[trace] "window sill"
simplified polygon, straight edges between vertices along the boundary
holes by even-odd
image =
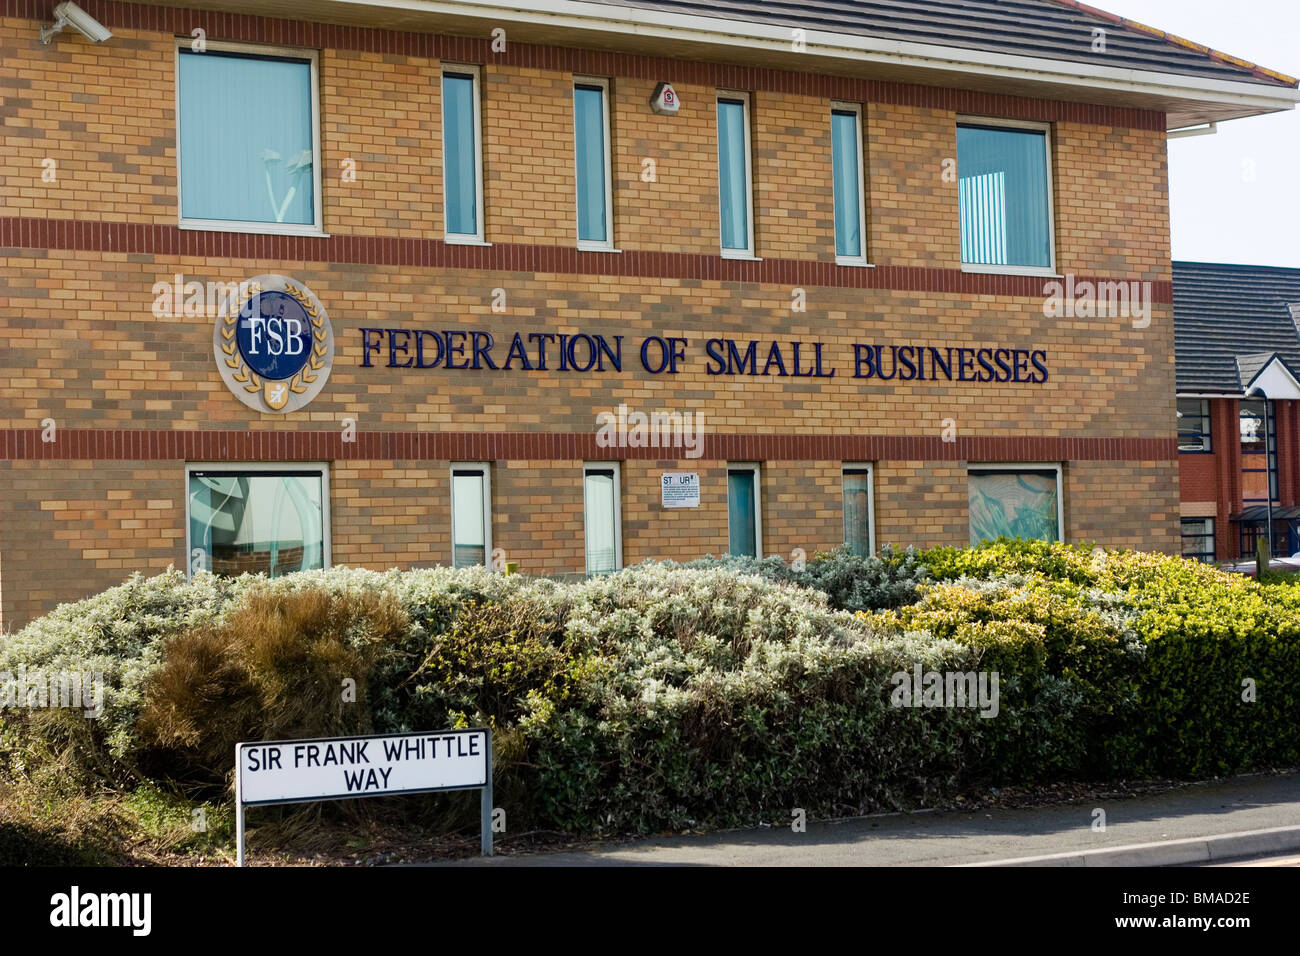
[[[313,226],[288,227],[278,224],[271,224],[193,220],[182,220],[178,222],[178,229],[185,230],[264,235],[273,236],[329,238],[329,234]]]
[[[1066,277],[1059,273],[1053,268],[1036,267],[994,266],[983,266],[963,263],[960,270],[964,273],[1049,278],[1062,279]]]
[[[595,245],[579,243],[577,246],[578,251],[587,252],[622,254],[622,250],[606,245]]]
[[[494,244],[474,237],[444,236],[444,244],[453,245],[478,246],[488,247]]]
[[[865,268],[875,268],[874,264],[867,262],[864,259],[840,257],[836,256],[836,264],[839,266]]]
[[[758,262],[763,261],[761,257],[757,257],[746,253],[732,253],[724,251],[720,254],[723,259],[739,261],[749,261]]]

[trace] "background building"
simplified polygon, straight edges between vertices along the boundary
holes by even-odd
[[[1258,536],[1267,536],[1270,496],[1274,523],[1273,552],[1276,557],[1300,553],[1300,330],[1300,269],[1179,262],[1173,264],[1176,332],[1181,511],[1184,554],[1210,561],[1253,556]]]
[[[113,36],[92,44],[69,28],[42,45],[49,4],[0,0],[0,159],[0,610],[7,628],[142,569],[287,570],[327,563],[381,568],[459,562],[515,562],[524,573],[592,573],[646,560],[733,552],[786,555],[839,546],[959,544],[1003,532],[1169,551],[1179,548],[1178,470],[1165,131],[1294,107],[1294,79],[1070,3],[1026,0],[1013,9],[940,0],[795,6],[539,1],[348,5],[308,1],[277,4],[272,20],[254,2],[84,3]]]

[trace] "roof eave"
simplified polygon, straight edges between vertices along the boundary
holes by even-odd
[[[803,52],[794,52],[790,27],[572,0],[186,0],[187,7],[417,32],[488,36],[495,27],[508,26],[507,40],[614,50],[640,54],[888,80],[1165,112],[1169,130],[1293,109],[1300,100],[1300,89],[1277,82],[1234,81],[1106,67],[1090,63],[1013,55],[808,29]],[[169,5],[176,0],[145,0]]]

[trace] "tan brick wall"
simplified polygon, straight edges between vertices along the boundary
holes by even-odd
[[[20,93],[1,104],[6,175],[0,193],[6,215],[170,224],[177,220],[173,37],[135,30],[117,30],[114,44],[82,45],[74,55],[35,42],[35,22],[9,19],[0,32],[0,75],[20,80]],[[319,55],[324,229],[332,234],[442,237],[441,60],[327,49]],[[1146,279],[1169,279],[1166,143],[1160,132],[1058,122],[1052,129],[1058,271]],[[653,83],[614,75],[611,84],[615,237],[619,248],[709,254],[718,253],[716,86],[680,84],[681,111],[674,117],[657,116],[646,105]],[[487,240],[571,246],[576,243],[572,73],[487,63],[481,75]],[[883,265],[961,266],[956,183],[943,181],[944,160],[956,158],[955,111],[867,102],[864,111],[870,261]],[[755,90],[751,102],[757,255],[806,260],[834,259],[834,238],[828,98]],[[56,161],[57,183],[41,182],[43,159]],[[342,182],[340,162],[356,159],[356,182]],[[642,160],[656,162],[656,183],[642,182]]]
[[[1063,478],[1067,540],[1073,543],[1094,543],[1108,547],[1133,548],[1177,554],[1181,551],[1181,535],[1179,522],[1177,462],[1106,462],[1076,461],[1067,464]]]
[[[185,566],[184,462],[27,462],[0,462],[0,553],[4,555],[3,626],[14,628],[57,605],[120,583],[133,572]],[[362,460],[333,463],[330,469],[331,563],[377,569],[451,564],[449,461]],[[728,552],[727,462],[712,460],[634,460],[621,461],[623,564],[629,566],[651,559],[685,561]],[[585,570],[582,461],[491,461],[493,545],[528,574],[573,574]],[[1066,463],[1063,478],[1067,541],[1176,552],[1179,547],[1175,463],[1074,462]],[[966,545],[969,532],[966,462],[882,461],[875,464],[875,543],[902,546]],[[790,561],[798,548],[809,556],[842,543],[842,461],[761,462],[763,552]],[[660,476],[667,470],[700,474],[701,507],[665,510],[660,501]]]
[[[962,436],[1174,437],[1172,308],[1159,305],[1145,330],[1124,319],[1045,319],[1040,298],[805,285],[807,311],[791,311],[792,284],[166,255],[21,248],[0,261],[0,428],[88,428],[336,431],[347,417],[363,431],[592,433],[598,412],[616,407],[703,412],[707,433],[936,436],[949,426]],[[174,226],[177,218],[173,38],[164,33],[116,28],[113,43],[40,46],[34,20],[0,20],[1,215]],[[72,462],[0,461],[0,544],[4,627],[143,570],[184,563],[184,462]],[[435,58],[326,49],[319,54],[324,228],[336,237],[442,237],[441,62]],[[337,353],[329,384],[308,409],[284,418],[250,412],[227,392],[212,361],[212,316],[155,318],[153,284],[173,278],[228,282],[276,271],[306,282],[330,310]],[[1165,141],[1161,132],[1063,122],[1052,125],[1057,271],[1166,282],[1170,278]],[[657,117],[646,106],[653,82],[611,74],[615,243],[623,250],[718,255],[716,85],[679,82],[680,114]],[[571,71],[487,63],[482,69],[486,238],[493,243],[572,247],[576,241]],[[943,160],[955,157],[955,110],[871,102],[863,104],[870,260],[881,266],[960,268],[957,185],[943,180]],[[770,259],[829,262],[835,256],[828,98],[764,89],[751,91],[757,254]],[[450,561],[448,462],[373,460],[332,463],[332,560],[377,568]],[[433,370],[362,368],[361,328],[483,329],[496,336],[500,360],[514,332],[624,335],[622,374]],[[726,462],[714,459],[622,462],[623,562],[720,554],[727,549]],[[502,460],[493,463],[494,543],[527,572],[581,571],[583,560],[581,461]],[[1172,550],[1178,548],[1176,462],[1069,462],[1064,476],[1067,537]],[[964,544],[968,535],[965,463],[882,459],[876,464],[876,544]],[[1052,378],[1046,386],[853,380],[851,343],[1046,348]],[[839,461],[762,461],[765,554],[832,547],[842,536]],[[742,340],[821,341],[837,377],[826,380],[706,375],[705,341],[714,337]],[[690,339],[680,375],[644,373],[636,349],[648,334]],[[662,509],[658,481],[663,470],[699,471],[704,488],[699,509]],[[342,160],[356,160],[357,182],[341,181]],[[43,159],[55,160],[56,183],[41,182]],[[491,311],[495,288],[506,291],[506,312]],[[642,180],[645,158],[655,161],[655,181]]]
[[[3,607],[0,611],[0,626],[11,630],[63,602],[81,598],[122,582],[135,571],[156,572],[171,566],[184,567],[185,527],[185,484],[183,463],[138,463],[91,461],[0,461],[0,550],[4,557]]]

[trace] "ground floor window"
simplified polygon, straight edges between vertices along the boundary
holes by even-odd
[[[451,472],[452,542],[453,566],[457,568],[488,564],[492,549],[491,542],[490,477],[488,465],[479,463],[455,463]]]
[[[621,547],[620,478],[618,462],[584,465],[584,525],[587,574],[617,571],[622,566]]]
[[[968,474],[969,514],[970,529],[969,539],[971,546],[1001,537],[1062,541],[1062,515],[1059,466],[1015,465],[985,465],[970,468]]]
[[[762,557],[761,542],[760,480],[759,466],[755,464],[728,464],[728,499],[729,555]]]
[[[328,517],[328,478],[326,466],[296,467],[255,466],[231,467],[196,465],[187,468],[187,511],[189,570],[225,575],[259,572],[273,576],[327,566],[329,558]]]
[[[874,552],[873,525],[873,505],[872,470],[870,465],[844,464],[842,475],[844,547],[857,556],[869,556]]]
[[[1214,518],[1182,518],[1181,523],[1182,545],[1181,553],[1184,557],[1206,562],[1214,562],[1216,553]]]
[[[1273,529],[1272,557],[1288,557],[1300,554],[1300,507],[1292,506],[1284,507],[1276,506],[1272,509]],[[1239,532],[1240,557],[1248,559],[1256,554],[1260,540],[1268,538],[1269,510],[1265,504],[1248,507],[1238,514],[1231,516],[1231,521],[1237,524]]]

